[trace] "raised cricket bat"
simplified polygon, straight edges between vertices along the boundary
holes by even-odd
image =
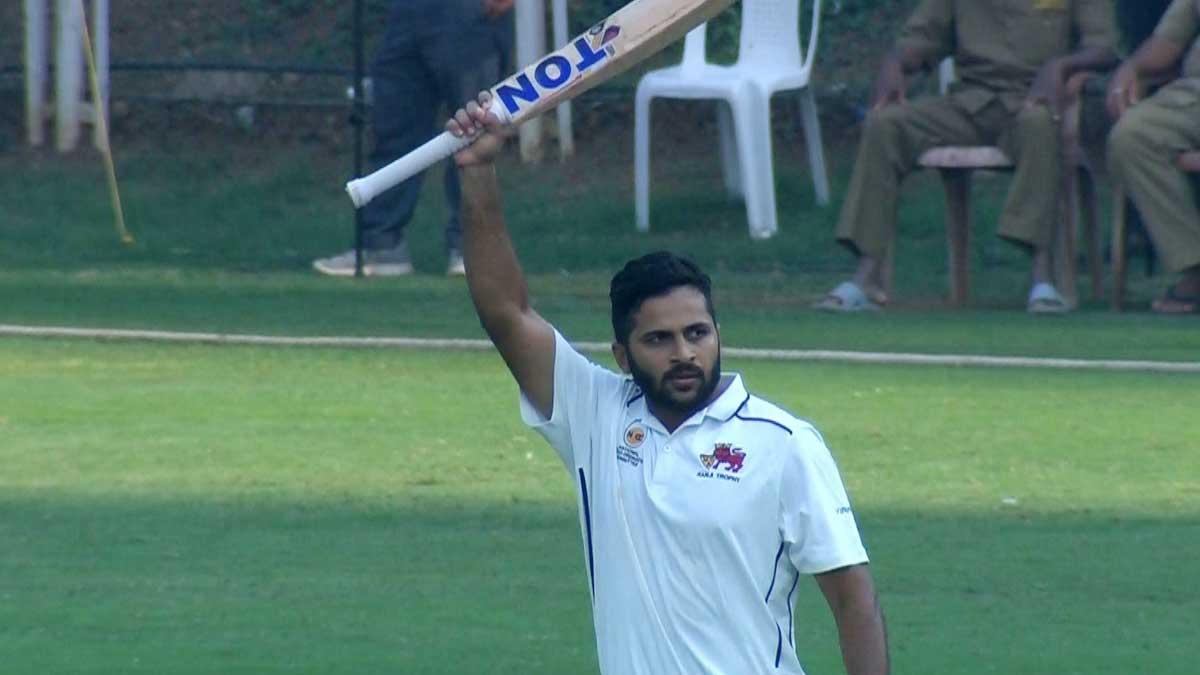
[[[731,5],[734,0],[634,0],[564,46],[490,89],[492,103],[489,109],[505,124],[515,125],[545,112],[604,82],[680,38],[694,27],[710,19]],[[470,144],[474,139],[444,133],[372,174],[348,183],[346,189],[356,207],[361,207],[377,196]]]

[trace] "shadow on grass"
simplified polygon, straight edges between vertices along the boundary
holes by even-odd
[[[120,496],[86,497],[30,492],[0,500],[0,647],[7,673],[85,672],[258,673],[274,672],[535,673],[595,673],[589,604],[575,511],[566,503],[468,500],[410,494],[390,502],[213,500]],[[1022,513],[985,514],[864,512],[861,517],[889,622],[896,672],[1193,673],[1185,637],[1200,606],[1190,567],[1200,554],[1200,518],[1153,519],[1094,514],[1050,515]],[[803,661],[812,672],[837,672],[836,633],[811,583],[799,599],[797,638]]]

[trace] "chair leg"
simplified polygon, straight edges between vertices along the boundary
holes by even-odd
[[[760,191],[762,226],[750,234],[754,239],[766,239],[776,235],[778,227],[777,203],[774,174],[773,151],[773,140],[771,120],[771,96],[763,91],[757,103],[757,118],[755,134],[759,141],[758,152],[759,159],[756,171]]]
[[[883,259],[880,264],[879,277],[880,283],[883,290],[888,297],[893,297],[896,247],[897,242],[894,228],[890,236]]]
[[[1071,170],[1064,170],[1062,192],[1059,207],[1059,224],[1055,231],[1053,260],[1055,284],[1072,308],[1078,305],[1077,279],[1078,275],[1076,249],[1078,225],[1077,197],[1078,187],[1078,172]]]
[[[803,125],[817,204],[827,206],[830,202],[830,194],[819,116],[811,86],[801,90],[799,96]]]
[[[1113,219],[1111,249],[1113,284],[1111,304],[1113,310],[1122,311],[1125,297],[1126,277],[1126,234],[1128,212],[1127,211],[1125,190],[1119,185],[1115,185],[1113,189]]]
[[[733,118],[729,103],[723,100],[717,102],[717,116],[722,173],[725,186],[728,193],[736,197],[744,197],[745,193],[743,185],[742,174],[739,166],[737,144],[734,132]]]
[[[753,239],[767,239],[774,235],[777,230],[771,143],[769,101],[755,91],[752,95],[738,96],[734,103],[734,122],[739,158],[746,198],[747,216],[750,235]]]
[[[635,99],[635,207],[636,229],[641,232],[647,232],[649,228],[650,139],[650,109],[651,97],[638,90]]]
[[[1087,243],[1088,269],[1091,281],[1091,292],[1093,300],[1102,300],[1104,295],[1103,266],[1097,207],[1097,197],[1094,180],[1090,171],[1080,171],[1079,192],[1080,204]]]
[[[951,304],[957,307],[965,306],[969,299],[969,255],[971,230],[970,197],[971,174],[969,169],[942,169],[940,173],[945,188],[947,203],[947,237],[949,264],[949,277],[951,293]]]

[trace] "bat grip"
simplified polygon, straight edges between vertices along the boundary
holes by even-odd
[[[444,132],[402,157],[366,176],[347,183],[346,188],[356,208],[360,208],[380,194],[410,178],[436,163],[448,157],[471,144],[474,139],[466,137],[457,137],[448,132]]]
[[[400,158],[366,176],[347,183],[346,189],[356,208],[361,208],[380,194],[405,181],[436,163],[467,147],[480,137],[479,133],[472,137],[458,137],[448,132],[444,132]],[[498,106],[490,111],[506,123],[510,120],[502,114],[503,108]]]

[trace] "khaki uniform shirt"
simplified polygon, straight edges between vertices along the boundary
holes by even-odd
[[[1197,39],[1200,34],[1200,0],[1174,0],[1165,13],[1155,31],[1155,35],[1166,39],[1185,48],[1190,48],[1183,64],[1182,78],[1193,79],[1200,78],[1200,39]]]
[[[956,98],[972,112],[980,110],[998,98],[1011,113],[1019,109],[1040,68],[1051,59],[1089,48],[1114,48],[1117,41],[1112,1],[1108,0],[923,0],[906,24],[898,41],[900,48],[912,48],[922,55],[927,67],[931,67],[947,56],[953,56],[959,83],[955,92]]]

